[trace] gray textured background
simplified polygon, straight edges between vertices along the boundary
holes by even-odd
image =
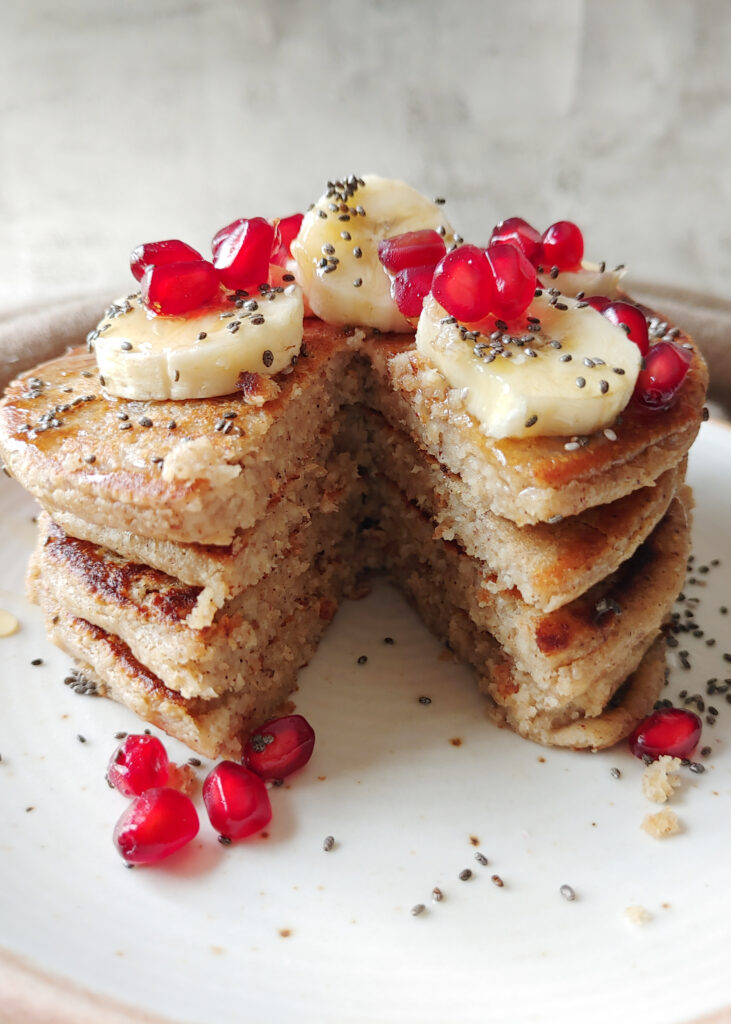
[[[451,221],[467,238],[484,241],[497,218],[521,213],[541,227],[559,218],[574,218],[585,231],[588,255],[629,264],[636,276],[728,296],[731,271],[731,3],[727,0],[552,0],[462,0],[279,0],[3,0],[0,16],[0,208],[3,242],[0,251],[0,309],[9,310],[39,299],[128,286],[127,254],[138,241],[177,236],[205,249],[214,230],[237,216],[288,214],[317,197],[327,177],[371,171],[406,178],[429,195],[446,194]]]

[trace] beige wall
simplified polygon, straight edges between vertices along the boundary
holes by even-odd
[[[328,176],[371,171],[407,178],[430,195],[446,194],[450,218],[466,237],[484,241],[495,220],[518,212],[542,226],[567,216],[583,225],[590,255],[628,264],[637,276],[729,295],[731,274],[731,2],[727,0],[552,0],[408,0],[250,0],[4,0],[0,17],[0,310],[99,287],[128,287],[127,254],[138,241],[178,236],[204,248],[216,228],[240,215],[291,213],[317,196]]]

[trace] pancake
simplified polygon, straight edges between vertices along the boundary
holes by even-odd
[[[688,372],[672,406],[660,412],[650,412],[631,402],[612,426],[616,440],[599,431],[579,441],[577,450],[566,450],[567,437],[544,437],[496,440],[485,436],[464,408],[458,391],[449,388],[441,374],[421,357],[409,340],[381,337],[365,341],[364,350],[375,372],[368,380],[367,400],[395,427],[404,430],[449,472],[460,478],[475,510],[489,510],[522,526],[577,515],[586,509],[609,503],[653,482],[684,459],[700,427],[709,375],[702,356],[686,336],[681,334],[676,341],[689,347],[692,357]]]
[[[337,410],[360,388],[351,348],[360,336],[311,320],[306,325],[304,348],[294,369],[269,378],[247,373],[239,394],[202,400],[150,402],[112,398],[103,392],[92,354],[76,348],[12,383],[0,408],[0,450],[7,469],[51,513],[68,513],[95,524],[155,539],[218,545],[230,545],[237,530],[249,528],[264,516],[274,497],[305,472],[334,430]]]

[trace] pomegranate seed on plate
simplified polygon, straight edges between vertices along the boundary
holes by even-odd
[[[655,711],[642,721],[631,734],[628,739],[630,750],[634,756],[641,758],[647,755],[654,760],[663,755],[668,755],[688,759],[696,748],[700,738],[702,725],[700,717],[689,710],[677,708],[664,708]]]
[[[180,262],[188,262],[198,260],[203,260],[203,256],[196,250],[182,241],[176,240],[165,240],[138,245],[130,255],[130,266],[133,276],[140,281],[148,267],[158,265]]]
[[[175,789],[164,787],[157,787],[148,790],[136,798],[122,815],[115,826],[113,840],[121,856],[129,863],[138,864],[152,863],[164,859],[184,846],[197,835],[199,827],[198,815],[190,798]]]
[[[435,230],[425,229],[407,232],[380,241],[378,247],[379,260],[389,272],[395,274],[408,268],[427,266],[434,267],[446,255],[446,246],[444,240]]]
[[[492,271],[494,283],[494,296],[490,310],[498,317],[508,321],[512,320],[524,313],[534,297],[536,280],[534,268],[521,249],[512,244],[497,242],[488,246],[486,253],[488,263]]]
[[[533,226],[520,217],[510,217],[495,226],[490,239],[490,244],[497,243],[505,243],[518,247],[534,267],[540,265],[543,259],[543,249],[541,235]]]
[[[299,213],[283,218],[276,219],[272,222],[274,231],[270,261],[279,266],[285,266],[291,258],[291,246],[292,242],[299,232],[304,215]]]
[[[262,217],[238,220],[217,232],[212,242],[213,262],[222,284],[229,289],[245,289],[267,281],[269,264],[274,240],[274,227]]]
[[[152,310],[161,315],[175,316],[182,315],[199,307],[213,298],[219,287],[218,275],[210,262],[202,260],[155,265],[147,268],[141,282],[141,300]]]
[[[437,301],[444,307],[447,312],[463,322],[474,323],[481,320],[492,310],[495,297],[495,288],[492,271],[485,254],[484,250],[474,245],[467,244],[459,247],[446,255],[437,266],[432,283],[432,292]]]
[[[232,839],[244,838],[264,828],[270,822],[272,813],[267,789],[262,779],[247,768],[232,761],[225,760],[219,763],[209,774],[203,783],[203,798],[211,824],[218,833]]]
[[[161,741],[156,737],[144,734],[140,735],[133,734],[127,736],[114,753],[109,762],[106,775],[109,784],[125,796],[141,795],[145,790],[166,785],[168,777],[168,755]]]
[[[266,723],[249,738],[245,746],[243,759],[244,765],[263,779],[282,779],[306,764],[311,757],[315,741],[315,733],[305,718],[299,715],[292,715],[279,718]]]
[[[643,313],[636,305],[626,301],[619,300],[609,302],[601,311],[605,317],[615,324],[624,327],[628,336],[639,348],[643,356],[647,354],[649,347],[649,338],[647,322]]]
[[[649,349],[645,359],[644,368],[640,370],[635,389],[635,396],[640,403],[652,409],[661,409],[667,407],[673,400],[686,376],[692,356],[690,352],[671,342],[658,342]]]
[[[607,306],[611,303],[610,299],[604,296],[595,295],[584,298],[582,301],[589,305],[598,312],[603,313]]]
[[[407,318],[416,319],[421,315],[424,299],[429,294],[434,274],[434,266],[426,265],[406,268],[398,272],[393,279],[391,286],[391,293],[400,312]]]
[[[560,270],[573,270],[579,268],[583,256],[584,248],[583,236],[578,226],[569,221],[559,221],[550,226],[544,233],[542,237],[544,266],[549,267],[556,266]]]

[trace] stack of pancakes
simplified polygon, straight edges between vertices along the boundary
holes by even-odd
[[[652,707],[664,680],[664,652],[659,633],[683,580],[689,545],[689,495],[683,484],[686,455],[700,424],[708,375],[698,352],[673,407],[657,414],[629,407],[612,428],[566,446],[567,438],[495,441],[484,436],[437,371],[422,361],[409,338],[344,330],[307,319],[302,355],[294,366],[271,378],[246,373],[237,394],[216,399],[152,402],[106,396],[88,352],[76,349],[13,383],[0,410],[0,450],[10,472],[37,497],[44,510],[29,574],[30,597],[42,606],[50,638],[75,658],[81,671],[105,693],[208,756],[236,756],[248,731],[278,710],[296,685],[297,670],[310,659],[340,600],[370,571],[384,569],[415,605],[427,625],[477,670],[492,716],[541,743],[594,748],[616,743]]]

